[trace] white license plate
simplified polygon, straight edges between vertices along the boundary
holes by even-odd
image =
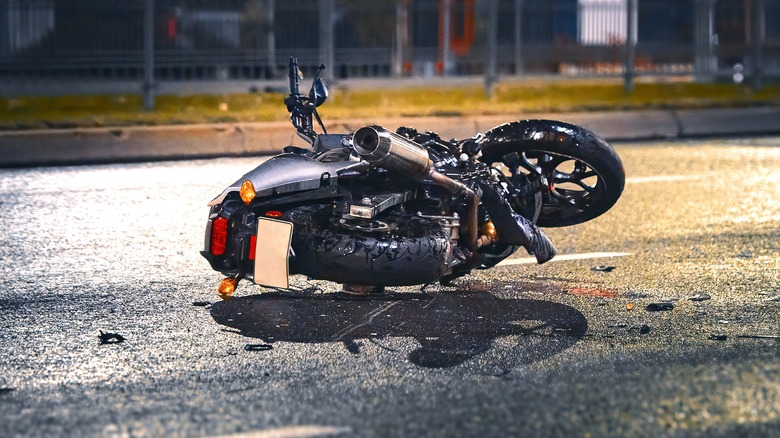
[[[293,228],[293,223],[267,218],[260,218],[258,222],[255,254],[254,283],[265,286],[289,289],[289,265],[288,260]]]

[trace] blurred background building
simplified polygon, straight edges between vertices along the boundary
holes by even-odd
[[[588,76],[597,75],[623,75],[628,69],[637,75],[694,75],[703,80],[731,76],[735,64],[741,64],[748,74],[754,69],[767,76],[780,74],[780,1],[768,0],[263,0],[0,0],[0,77],[4,80],[144,80],[145,68],[149,79],[174,81],[268,79],[283,77],[288,57],[295,53],[306,71],[323,62],[329,65],[328,74],[336,78],[486,74],[491,65],[497,75],[539,74]]]

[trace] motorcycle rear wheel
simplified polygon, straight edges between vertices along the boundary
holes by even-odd
[[[526,120],[504,124],[485,133],[486,138],[482,145],[481,161],[502,169],[512,181],[527,181],[538,184],[542,191],[542,204],[537,224],[542,227],[559,227],[573,225],[590,220],[606,212],[616,203],[622,193],[625,182],[625,172],[620,158],[608,143],[588,130],[578,126],[562,122],[545,120]]]
[[[367,286],[406,286],[433,282],[448,273],[452,242],[449,234],[440,223],[422,217],[396,212],[375,220],[366,221],[365,226],[334,219],[331,205],[308,205],[289,210],[285,217],[295,225],[292,244],[295,255],[291,268],[294,273],[307,275],[316,279]]]

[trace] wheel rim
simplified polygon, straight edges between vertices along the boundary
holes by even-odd
[[[575,214],[584,211],[586,207],[596,201],[604,191],[605,185],[599,173],[584,161],[562,154],[552,153],[548,151],[535,151],[531,150],[516,154],[510,159],[503,159],[502,164],[509,170],[511,178],[516,179],[522,175],[531,181],[538,180],[545,197],[543,209],[548,212],[552,209],[558,210],[558,214]]]

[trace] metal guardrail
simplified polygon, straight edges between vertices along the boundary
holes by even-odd
[[[331,64],[328,74],[340,77],[465,75],[486,74],[493,64],[497,75],[532,73],[591,75],[696,74],[704,78],[731,74],[734,64],[741,64],[747,73],[780,74],[780,2],[763,0],[560,0],[402,0],[379,2],[368,0],[131,0],[121,2],[98,0],[0,0],[0,78],[7,80],[116,79],[141,80],[144,76],[145,56],[156,80],[205,80],[268,79],[278,77],[284,70],[288,54],[297,54],[305,70],[325,61]],[[144,43],[150,32],[154,44],[150,62]],[[153,5],[151,24],[145,27],[144,14],[148,4]],[[498,14],[491,22],[491,10]]]

